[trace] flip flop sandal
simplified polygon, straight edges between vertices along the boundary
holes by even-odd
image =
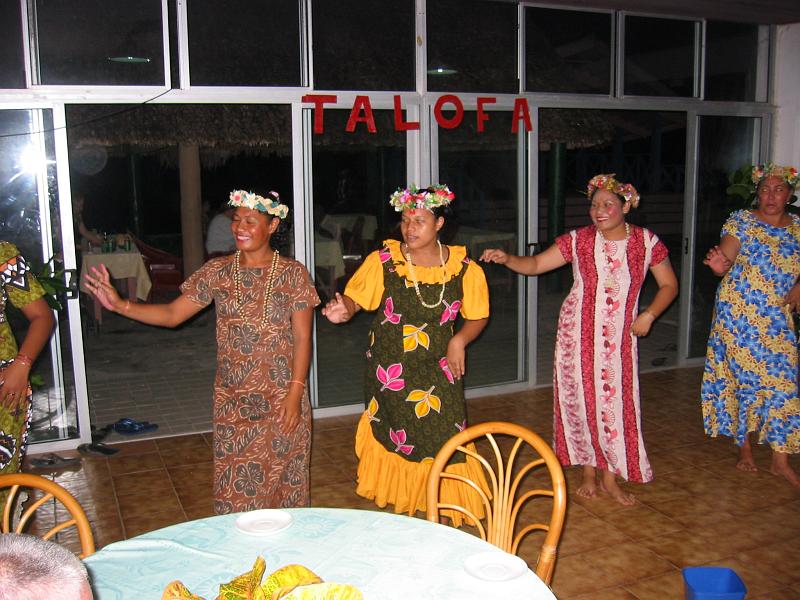
[[[117,448],[113,448],[101,443],[94,443],[90,444],[82,444],[78,447],[78,451],[84,454],[94,454],[108,456],[115,454],[120,450]]]
[[[52,453],[40,458],[35,458],[30,461],[31,466],[38,468],[64,468],[72,466],[80,465],[82,461],[79,457],[70,457],[72,458],[62,457]]]
[[[157,429],[158,425],[146,421],[140,422],[127,418],[121,419],[114,424],[113,428],[115,432],[125,435],[133,435],[153,431]]]

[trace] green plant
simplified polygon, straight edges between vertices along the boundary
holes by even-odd
[[[728,174],[728,180],[730,185],[726,188],[726,193],[729,201],[733,206],[732,210],[735,210],[752,207],[756,196],[756,191],[755,186],[752,181],[752,166],[747,164]]]

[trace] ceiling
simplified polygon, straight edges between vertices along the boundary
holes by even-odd
[[[596,8],[622,10],[634,12],[703,18],[718,20],[746,22],[762,24],[782,24],[800,22],[800,0],[543,0],[542,3],[552,6],[561,5],[579,8]]]

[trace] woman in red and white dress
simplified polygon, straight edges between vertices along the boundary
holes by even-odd
[[[514,256],[497,249],[486,250],[480,260],[506,265],[513,271],[526,275],[539,275],[572,262],[574,283],[561,308],[557,333],[554,368],[554,448],[562,464],[583,466],[583,481],[576,494],[587,499],[596,496],[599,488],[625,506],[635,504],[635,496],[620,489],[615,476],[641,483],[652,481],[653,473],[643,444],[639,395],[637,338],[648,334],[653,322],[677,296],[678,284],[669,260],[666,246],[650,230],[628,224],[624,218],[630,210],[638,205],[639,195],[633,186],[617,181],[611,173],[592,177],[587,186],[592,224],[557,237],[555,244],[537,256]],[[649,269],[658,284],[658,292],[646,310],[639,312],[638,299]]]

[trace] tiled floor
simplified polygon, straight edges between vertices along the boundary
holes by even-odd
[[[749,588],[749,600],[795,600],[800,597],[800,492],[764,471],[750,475],[734,469],[736,453],[729,439],[708,439],[703,435],[698,400],[700,368],[649,373],[641,376],[645,439],[657,479],[648,485],[628,485],[641,502],[626,509],[604,498],[583,501],[570,492],[567,519],[552,587],[560,600],[683,599],[680,568],[690,565],[724,565],[736,569]],[[54,474],[56,480],[74,492],[90,515],[98,547],[163,526],[211,514],[211,450],[209,433],[119,444],[120,452],[112,457],[84,458],[81,469]],[[356,416],[321,419],[315,423],[311,472],[313,505],[375,509],[374,505],[354,495],[355,459],[352,448]],[[549,389],[469,401],[471,423],[495,419],[519,422],[549,439],[551,435],[552,399]],[[535,559],[535,543],[530,539],[521,552],[531,564]],[[579,470],[569,469],[566,474],[571,491],[579,479]],[[756,460],[762,468],[768,464],[769,452],[759,447]]]

